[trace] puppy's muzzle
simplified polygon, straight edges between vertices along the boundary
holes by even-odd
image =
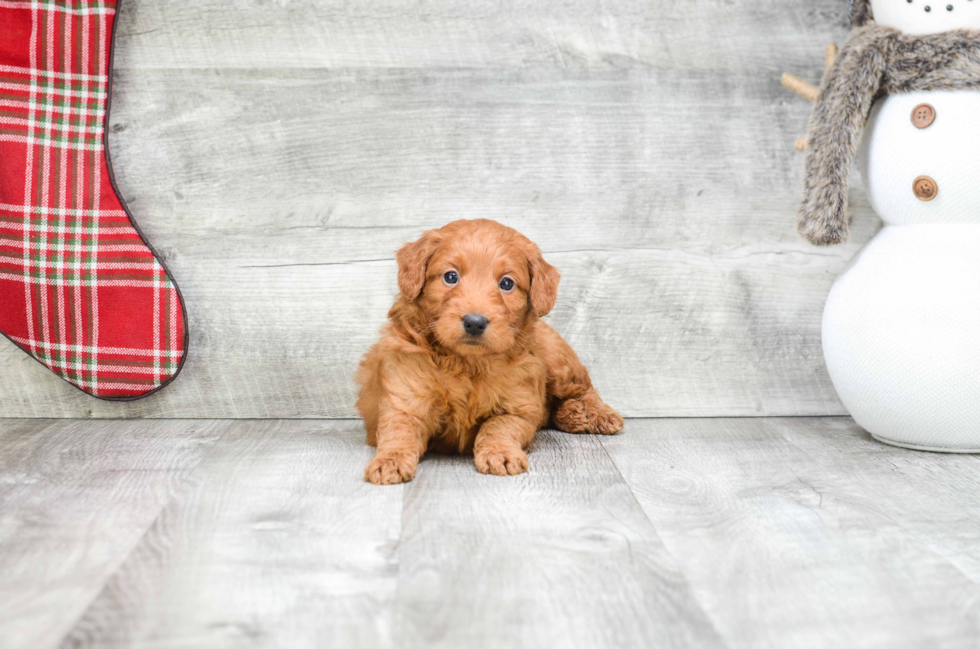
[[[464,329],[468,335],[476,337],[482,336],[489,324],[489,320],[484,316],[476,314],[468,314],[463,317],[463,325]]]

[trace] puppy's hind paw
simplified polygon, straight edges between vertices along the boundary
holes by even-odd
[[[624,427],[624,421],[622,416],[601,400],[595,392],[590,392],[577,399],[568,399],[561,403],[554,415],[554,423],[559,430],[567,433],[612,435],[621,432]]]
[[[522,449],[485,449],[476,449],[474,454],[476,467],[481,473],[502,476],[513,476],[526,472],[529,467],[528,457]]]
[[[411,457],[398,455],[386,455],[384,456],[376,456],[367,466],[365,470],[365,480],[376,485],[393,485],[411,481],[414,477],[417,466],[417,459]]]

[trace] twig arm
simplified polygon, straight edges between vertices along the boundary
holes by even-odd
[[[782,84],[788,89],[812,102],[816,101],[819,95],[819,88],[790,73],[784,73],[781,78]]]
[[[833,43],[831,43],[825,46],[825,68],[828,72],[835,62],[839,52],[837,45]]]
[[[819,88],[790,73],[784,73],[781,78],[781,82],[786,88],[812,102],[816,102],[820,94]],[[828,71],[832,68],[839,54],[839,50],[836,44],[831,43],[825,46],[825,70]],[[805,151],[808,145],[808,138],[805,136],[796,140],[794,144],[795,149],[800,152]]]

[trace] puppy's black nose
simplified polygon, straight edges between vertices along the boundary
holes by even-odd
[[[488,319],[482,315],[472,314],[468,314],[463,317],[463,323],[465,331],[469,334],[475,336],[483,335],[489,323]]]

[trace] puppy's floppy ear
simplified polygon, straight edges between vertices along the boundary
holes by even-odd
[[[406,244],[398,251],[396,256],[398,267],[398,285],[403,296],[410,300],[418,298],[425,283],[427,264],[439,243],[433,232],[426,232],[418,241]]]
[[[532,243],[528,257],[528,261],[531,279],[530,295],[529,295],[531,306],[537,316],[541,317],[548,314],[552,309],[557,299],[558,287],[560,280],[560,273],[556,268],[545,261],[538,246]]]

